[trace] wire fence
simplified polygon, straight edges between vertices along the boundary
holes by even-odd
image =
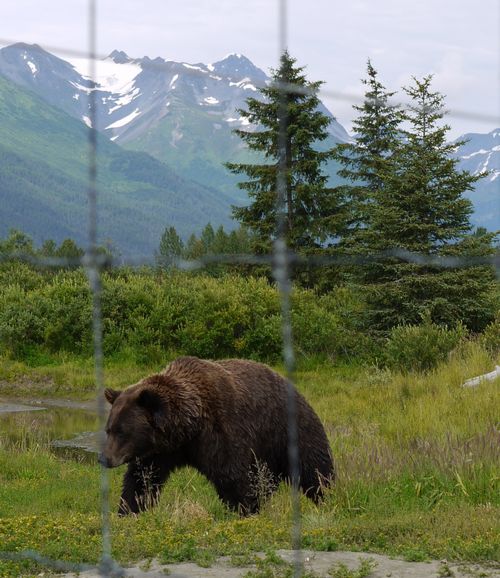
[[[292,288],[291,268],[298,265],[321,267],[336,265],[366,265],[391,256],[409,263],[447,268],[477,265],[493,266],[500,275],[500,254],[483,257],[430,255],[399,249],[393,249],[369,255],[304,256],[289,250],[286,244],[286,135],[287,131],[286,94],[313,94],[309,88],[282,83],[279,87],[282,96],[279,114],[279,148],[276,207],[278,233],[273,245],[273,253],[269,255],[244,254],[240,255],[214,254],[191,260],[173,259],[171,264],[180,270],[189,271],[201,270],[212,264],[237,264],[266,265],[271,268],[280,295],[282,323],[283,360],[289,386],[287,406],[288,426],[288,452],[292,499],[292,527],[291,544],[295,553],[293,567],[294,578],[301,576],[303,569],[301,549],[301,518],[299,492],[299,459],[297,416],[293,385],[294,381],[295,361],[290,302]],[[105,398],[102,310],[101,312],[101,274],[106,268],[126,265],[135,266],[150,264],[152,260],[140,258],[116,257],[98,252],[98,200],[99,194],[97,181],[98,151],[97,130],[88,130],[88,247],[84,256],[80,258],[43,257],[17,252],[0,255],[0,262],[15,259],[43,267],[68,267],[81,266],[86,270],[92,294],[92,324],[96,396],[100,428],[99,445],[103,449],[106,436],[104,430],[107,417]],[[19,561],[28,559],[61,572],[75,572],[94,571],[103,576],[126,576],[127,572],[112,558],[112,535],[110,521],[110,486],[108,470],[100,466],[100,492],[102,548],[99,565],[77,564],[51,559],[32,551],[0,552],[0,559]],[[46,46],[47,50],[58,54],[88,58],[90,69],[89,79],[96,84],[96,62],[106,56],[97,54],[96,43],[97,18],[96,13],[96,0],[88,0],[88,52],[84,53],[62,47]],[[500,126],[500,117],[476,111],[449,110],[448,117],[472,120]],[[279,0],[279,57],[287,48],[287,0]],[[364,101],[356,95],[330,90],[313,90],[318,96],[360,104]],[[90,126],[97,129],[96,91],[90,90],[88,94]],[[161,73],[162,65],[150,60],[141,66],[155,68]],[[14,44],[14,40],[0,39],[0,44]]]

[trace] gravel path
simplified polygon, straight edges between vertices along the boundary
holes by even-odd
[[[321,552],[303,551],[305,571],[313,571],[321,578],[329,576],[329,570],[342,564],[353,570],[358,569],[361,561],[366,558],[373,562],[373,569],[369,578],[500,578],[500,566],[488,566],[469,563],[463,564],[448,563],[444,561],[418,562],[409,562],[382,555],[353,552]],[[175,578],[238,578],[242,577],[251,570],[255,570],[255,566],[236,567],[232,566],[228,558],[220,558],[215,564],[208,568],[202,568],[192,563],[185,563],[169,565],[161,565],[156,562],[140,564],[136,567],[125,568],[125,576],[136,578],[152,578],[156,576]],[[280,550],[276,552],[286,561],[291,563],[293,559],[293,552]],[[97,578],[100,574],[91,571],[79,573],[80,578]],[[76,578],[76,574],[64,574],[65,578]]]

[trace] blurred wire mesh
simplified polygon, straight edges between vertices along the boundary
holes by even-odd
[[[176,259],[171,263],[180,270],[190,271],[202,269],[213,263],[226,264],[265,264],[271,267],[280,295],[282,320],[283,358],[286,375],[290,385],[288,397],[288,427],[290,476],[292,497],[292,522],[291,544],[295,552],[293,573],[295,578],[302,574],[303,564],[301,553],[301,518],[298,485],[299,459],[297,437],[297,422],[293,392],[295,359],[290,308],[291,284],[291,268],[296,265],[308,265],[318,267],[347,264],[363,265],[384,257],[396,257],[407,262],[453,268],[462,265],[488,264],[495,267],[500,274],[500,255],[481,257],[436,256],[395,249],[369,255],[303,256],[288,250],[285,239],[286,195],[286,166],[285,157],[287,121],[285,100],[287,93],[309,94],[311,90],[305,87],[282,83],[278,86],[282,95],[279,117],[279,148],[276,207],[278,217],[277,232],[271,255],[209,255],[193,260]],[[67,267],[82,266],[86,270],[92,294],[92,324],[93,330],[96,396],[99,418],[101,447],[105,440],[104,427],[106,419],[103,366],[103,335],[101,305],[101,273],[106,268],[126,265],[137,266],[152,264],[151,259],[121,257],[117,259],[98,251],[98,212],[97,163],[98,157],[96,101],[95,91],[88,91],[90,126],[96,130],[88,130],[88,247],[83,258],[35,257],[29,254],[13,253],[0,255],[0,262],[11,259],[17,259],[42,267]],[[94,571],[103,576],[124,576],[128,573],[112,558],[112,535],[110,527],[110,506],[108,469],[101,466],[100,482],[102,548],[99,567],[86,564],[74,564],[59,560],[53,560],[32,551],[0,552],[0,558],[11,560],[29,559],[62,572],[75,572]],[[97,54],[96,43],[97,18],[96,13],[96,0],[88,0],[88,34],[89,50],[85,53],[60,47],[45,46],[56,54],[89,58],[90,80],[96,80],[96,62],[105,56]],[[288,46],[287,35],[287,0],[279,0],[279,57]],[[447,116],[489,123],[500,123],[500,118],[477,111],[450,110]],[[321,89],[315,93],[333,100],[347,101],[353,104],[363,102],[358,96],[336,91]],[[150,60],[142,66],[161,69],[161,64]],[[12,44],[14,40],[0,39],[0,44]]]

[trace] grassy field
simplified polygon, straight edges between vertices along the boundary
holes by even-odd
[[[400,374],[386,370],[302,362],[297,373],[297,385],[317,411],[329,434],[338,470],[338,481],[319,507],[302,499],[302,546],[318,550],[344,549],[386,553],[417,561],[432,558],[469,561],[500,560],[500,443],[499,418],[500,396],[498,382],[487,382],[476,388],[461,388],[464,379],[490,370],[495,361],[476,344],[470,342],[437,369],[426,374]],[[60,459],[50,451],[48,443],[29,444],[30,430],[26,430],[25,439],[0,437],[0,549],[9,552],[36,550],[48,557],[76,562],[97,563],[100,554],[99,469],[95,464]],[[122,563],[157,557],[163,562],[191,560],[207,566],[219,555],[232,555],[235,563],[257,551],[290,547],[290,497],[285,485],[266,503],[259,515],[242,519],[225,509],[212,488],[196,471],[185,469],[175,474],[166,485],[159,508],[136,517],[121,519],[112,514],[112,542],[114,555]],[[3,360],[0,373],[0,395],[42,395],[90,398],[93,392],[92,362],[58,358],[52,365],[35,369]],[[106,384],[118,387],[131,383],[155,369],[121,364],[107,366]],[[0,576],[36,575],[41,569],[35,563],[0,562]],[[111,471],[111,509],[117,510],[122,471]]]

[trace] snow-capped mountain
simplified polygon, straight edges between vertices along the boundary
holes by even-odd
[[[96,102],[96,128],[119,143],[126,143],[140,137],[172,112],[175,103],[197,108],[213,116],[214,122],[222,122],[232,129],[246,123],[237,112],[237,108],[244,108],[246,99],[250,94],[259,98],[258,89],[268,81],[266,74],[242,54],[230,54],[220,61],[210,64],[191,64],[156,58],[133,59],[123,52],[115,50],[105,59],[96,61],[95,84],[90,78],[89,60],[81,58],[61,59],[37,46],[19,43],[0,49],[0,74],[19,85],[30,89],[50,103],[89,125],[89,110],[88,93],[94,89]],[[332,135],[343,142],[349,138],[342,126],[333,119],[331,127]],[[183,136],[173,134],[172,139],[174,143]]]
[[[468,193],[468,197],[474,202],[475,212],[472,221],[486,227],[491,230],[500,230],[500,127],[486,134],[470,133],[465,135],[459,139],[467,142],[458,148],[455,154],[460,161],[459,167],[475,175],[484,175],[484,177],[476,183],[474,191]]]
[[[248,96],[261,97],[259,90],[270,78],[242,54],[231,54],[212,64],[177,62],[160,58],[132,58],[116,49],[106,58],[95,62],[95,81],[91,80],[89,61],[82,58],[61,59],[38,46],[19,43],[0,49],[0,75],[17,85],[30,90],[47,102],[85,124],[90,125],[89,94],[93,91],[96,107],[96,128],[114,142],[130,149],[147,153],[170,166],[182,177],[213,187],[237,204],[246,202],[246,198],[236,185],[238,179],[224,168],[224,161],[246,162],[250,157],[241,140],[232,131],[247,124],[237,109],[245,108]],[[475,174],[490,171],[468,195],[474,203],[473,223],[500,230],[500,128],[486,134],[467,134],[463,138],[469,142],[457,148],[456,155],[460,162],[458,166]],[[330,146],[337,142],[346,142],[351,139],[344,128],[332,117],[330,137],[324,144]],[[338,182],[337,167],[333,162],[327,169],[333,183]],[[331,115],[321,104],[322,112]]]

